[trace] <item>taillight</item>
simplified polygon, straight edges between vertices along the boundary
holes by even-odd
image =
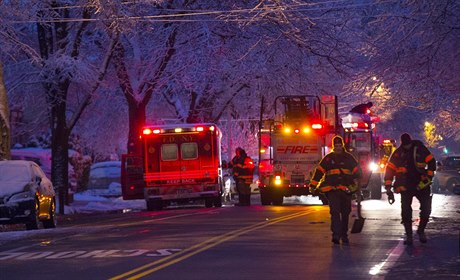
[[[312,129],[319,130],[323,128],[322,124],[317,123],[313,123],[315,124],[312,124]]]

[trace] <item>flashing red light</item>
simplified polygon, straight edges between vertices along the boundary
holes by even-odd
[[[198,127],[196,127],[196,131],[198,131],[199,132],[204,131],[204,127],[200,126]]]
[[[366,109],[366,114],[371,114],[372,113],[370,109]]]
[[[315,124],[312,124],[312,129],[317,129],[315,130],[322,129],[323,128],[322,124],[317,123],[313,123]]]
[[[146,135],[150,135],[152,132],[152,130],[148,128],[147,128],[143,130],[143,134]]]
[[[136,188],[134,187],[136,186],[133,185],[129,186],[130,191],[131,190],[134,190]]]
[[[300,132],[300,130],[296,128],[295,130],[294,128],[294,133],[297,134],[301,133]]]
[[[154,134],[158,134],[162,131],[159,129],[154,129],[153,132]]]

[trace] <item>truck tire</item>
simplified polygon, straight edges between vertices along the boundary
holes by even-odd
[[[211,208],[213,206],[214,198],[205,198],[205,207],[207,208]]]
[[[272,197],[270,192],[266,189],[262,189],[260,190],[260,194],[261,204],[264,205],[270,205],[272,201]]]
[[[222,207],[222,197],[220,196],[216,196],[218,197],[215,197],[213,201],[214,207],[218,208]]]
[[[283,201],[284,197],[282,194],[276,193],[274,193],[272,199],[273,205],[275,205],[279,206],[283,205]]]
[[[159,211],[163,209],[163,201],[161,200],[147,200],[146,202],[147,210],[150,211]]]

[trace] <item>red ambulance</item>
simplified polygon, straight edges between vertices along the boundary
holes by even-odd
[[[143,155],[123,155],[122,160],[122,190],[124,199],[144,198],[146,200],[147,210],[160,210],[165,206],[173,204],[189,203],[196,200],[204,201],[206,207],[222,207],[221,197],[223,189],[221,158],[221,143],[222,135],[220,130],[215,124],[204,123],[202,124],[186,124],[151,126],[144,127],[140,139],[142,143]]]

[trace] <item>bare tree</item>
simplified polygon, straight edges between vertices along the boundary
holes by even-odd
[[[0,160],[10,159],[10,135],[9,114],[8,103],[7,92],[4,81],[3,74],[3,64],[0,60]]]

